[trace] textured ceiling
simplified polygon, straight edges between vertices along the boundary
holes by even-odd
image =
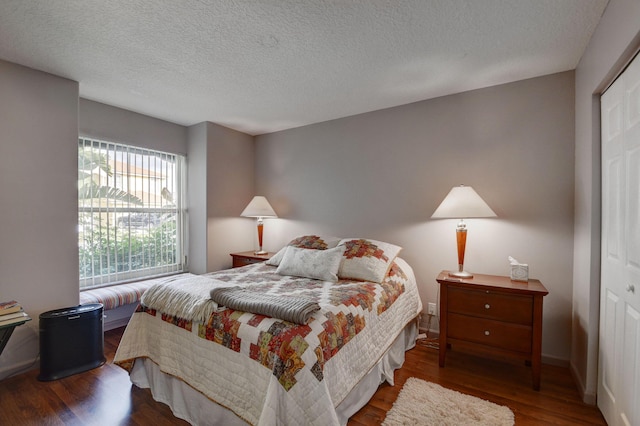
[[[608,1],[605,0],[201,0],[0,0],[0,58],[80,82],[80,96],[184,125],[210,121],[251,134],[261,134],[474,89],[574,69]]]

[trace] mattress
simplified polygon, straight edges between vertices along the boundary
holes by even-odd
[[[404,353],[415,337],[415,328],[412,324],[422,308],[413,271],[403,259],[396,258],[383,283],[342,280],[329,282],[277,275],[273,266],[257,264],[206,275],[212,286],[229,285],[253,286],[271,294],[294,294],[314,298],[321,307],[307,324],[296,324],[257,314],[215,307],[207,321],[181,318],[144,306],[134,314],[121,340],[114,362],[130,371],[133,382],[142,387],[150,387],[157,399],[170,405],[177,416],[196,424],[202,424],[199,407],[211,415],[215,403],[243,422],[260,425],[281,424],[341,424],[371,397],[382,379],[393,382],[393,370],[402,364]],[[206,287],[202,276],[196,276],[199,292]],[[179,402],[166,390],[179,388]],[[197,401],[194,408],[189,401]]]

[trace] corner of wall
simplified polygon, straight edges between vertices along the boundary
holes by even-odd
[[[587,391],[586,387],[575,365],[570,361],[569,369],[573,379],[575,383],[580,397],[585,404],[592,405],[596,405],[597,400],[596,397],[596,393],[594,392]]]

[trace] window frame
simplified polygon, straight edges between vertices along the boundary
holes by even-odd
[[[187,272],[186,156],[115,142],[80,136],[78,140],[78,239],[79,285],[80,291],[166,275]],[[132,240],[141,250],[132,252]],[[134,215],[142,220],[142,224],[133,222]],[[134,256],[139,267],[134,266]]]

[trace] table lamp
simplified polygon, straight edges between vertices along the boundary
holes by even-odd
[[[257,226],[259,245],[259,250],[253,253],[256,254],[267,254],[267,252],[263,250],[263,218],[277,218],[277,215],[267,200],[264,196],[254,196],[250,203],[246,207],[241,214],[242,217],[252,217],[257,218]]]
[[[460,185],[453,188],[451,190],[439,206],[432,215],[431,218],[453,218],[460,219],[456,229],[458,257],[458,270],[455,272],[448,272],[450,276],[467,279],[474,277],[471,273],[464,271],[464,260],[466,244],[467,230],[464,221],[465,218],[476,218],[497,217],[495,213],[479,195],[469,186]]]

